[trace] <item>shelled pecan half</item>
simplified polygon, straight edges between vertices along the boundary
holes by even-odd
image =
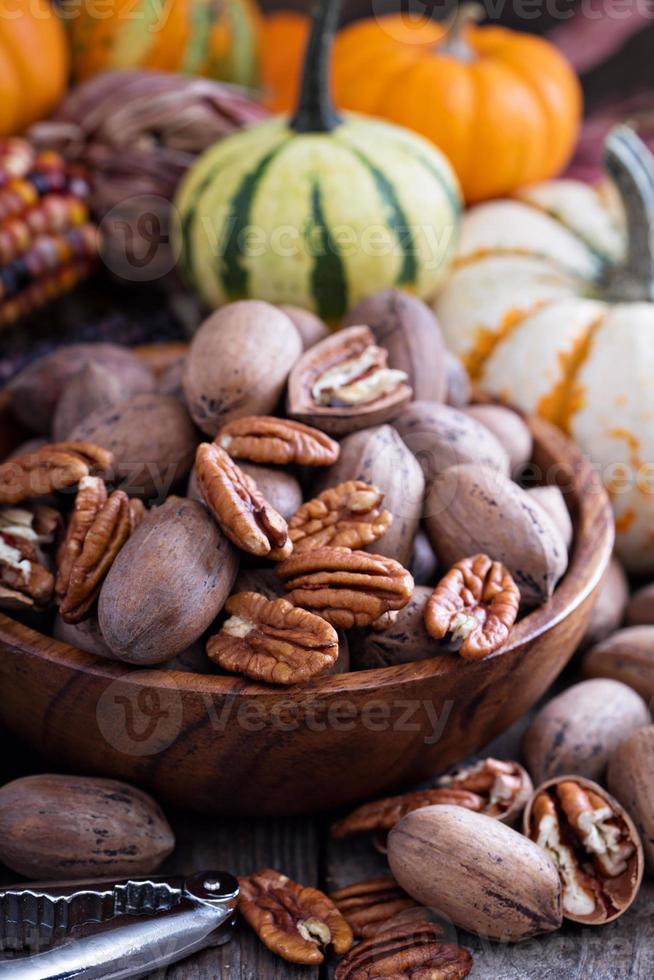
[[[485,802],[482,796],[468,790],[443,787],[436,787],[372,801],[357,808],[346,817],[332,825],[331,832],[335,840],[364,833],[388,832],[405,816],[412,811],[426,807],[441,804],[460,806],[481,813]]]
[[[562,887],[563,915],[571,920],[594,925],[601,925],[616,919],[628,909],[637,896],[642,879],[644,863],[643,848],[634,824],[620,804],[596,783],[578,776],[563,776],[549,781],[538,788],[528,805],[524,817],[525,833],[548,853],[558,870]]]
[[[69,442],[65,443],[50,443],[33,452],[11,458],[0,465],[0,504],[14,505],[32,497],[45,496],[53,492],[75,486],[82,478],[90,473],[108,472],[113,464],[113,454],[89,442]]]
[[[226,670],[267,682],[287,685],[305,681],[329,669],[337,660],[339,648],[338,636],[335,629],[321,617],[299,608],[282,598],[270,600],[253,592],[243,592],[232,596],[226,601],[225,609],[229,615],[219,632],[208,640],[207,653],[210,659]]]
[[[214,444],[204,443],[198,447],[196,455],[196,473],[199,489],[209,509],[226,536],[243,551],[275,560],[280,560],[289,556],[293,550],[286,521],[264,498],[253,479],[237,466],[225,450]]]
[[[482,659],[499,649],[506,641],[517,616],[520,603],[520,592],[508,570],[482,553],[464,559],[454,564],[436,587],[425,608],[425,626],[430,635],[437,639],[447,638],[462,657],[469,659]]]
[[[458,768],[438,779],[437,786],[451,789],[466,790],[481,796],[485,802],[481,812],[487,815],[510,823],[518,818],[533,792],[533,784],[526,770],[516,762],[486,758],[470,765]]]
[[[42,548],[52,542],[61,522],[57,511],[42,505],[22,508],[7,506],[0,508],[0,607],[12,609],[42,607],[47,606],[52,598],[55,579],[46,565],[46,558]]]
[[[97,496],[93,505],[84,500],[79,510],[75,509],[71,522],[74,526],[69,541],[70,549],[64,552],[64,561],[57,580],[60,603],[59,611],[63,620],[68,623],[77,623],[86,618],[89,614],[111,565],[130,535],[132,528],[129,497],[122,491],[116,490],[104,501],[97,506]]]
[[[86,536],[98,513],[104,505],[108,496],[105,483],[100,477],[86,476],[80,480],[74,504],[68,523],[65,536],[57,551],[57,574],[55,588],[58,598],[62,599],[67,592],[72,568],[82,550]]]
[[[345,548],[325,547],[294,555],[278,565],[277,572],[285,583],[288,598],[293,604],[317,613],[336,627],[345,628],[369,626],[390,610],[400,609],[408,603],[413,590],[413,580],[409,572],[394,559]]]
[[[388,352],[377,344],[372,331],[366,326],[351,326],[311,347],[296,363],[289,377],[288,388],[288,414],[294,418],[313,425],[333,435],[341,435],[384,422],[393,417],[410,401],[412,394],[405,372],[388,367]]]
[[[395,925],[418,921],[418,918],[429,918],[430,911],[410,897],[397,883],[393,877],[389,876],[367,881],[361,881],[331,892],[329,896],[351,927],[355,937],[360,939],[371,938]]]
[[[351,929],[332,901],[321,891],[298,884],[276,870],[267,869],[239,879],[240,891],[239,911],[267,948],[288,961],[297,964],[315,965],[324,962],[324,950],[331,946],[336,954],[343,955],[351,949],[353,938]]]
[[[393,518],[389,511],[382,509],[384,493],[376,487],[359,480],[350,480],[328,489],[302,505],[289,521],[289,532],[296,554],[316,548],[327,547],[344,547],[358,550],[379,539],[390,528]]]
[[[442,929],[433,922],[403,925],[360,943],[338,964],[334,976],[335,980],[412,980],[461,980],[469,974],[473,964],[472,956],[465,950],[453,944],[442,942]]]
[[[340,453],[340,445],[318,429],[296,421],[268,416],[248,416],[228,422],[219,432],[214,441],[231,456],[261,464],[287,465],[294,464],[310,466],[328,466],[337,461]]]

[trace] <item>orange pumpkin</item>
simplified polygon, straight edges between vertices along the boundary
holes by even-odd
[[[567,164],[577,137],[581,112],[581,92],[578,80],[564,57],[545,39],[495,26],[479,27],[472,23],[482,11],[474,4],[462,4],[452,21],[441,23],[392,15],[356,22],[342,30],[337,40],[334,70],[334,88],[336,104],[387,119],[411,128],[433,141],[450,159],[463,187],[465,198],[471,202],[509,193],[517,187],[552,177]]]
[[[0,20],[0,136],[18,133],[51,111],[64,93],[68,72],[68,51],[64,27],[47,0],[12,0],[11,7]]]
[[[337,106],[381,117],[417,131],[435,143],[452,162],[468,202],[507,195],[521,186],[551,178],[565,166],[576,143],[582,107],[580,82],[563,56],[546,39],[496,26],[478,26],[473,23],[483,11],[475,4],[463,3],[449,22],[440,23],[424,18],[389,15],[354,22],[341,30],[334,45],[333,90]],[[278,40],[275,75],[276,110],[291,108],[298,80],[300,57],[292,43],[286,51]]]
[[[308,38],[309,28],[309,20],[305,15],[292,11],[277,11],[267,16],[263,21],[260,70],[264,104],[275,113],[289,110],[294,106],[299,85],[300,67]]]

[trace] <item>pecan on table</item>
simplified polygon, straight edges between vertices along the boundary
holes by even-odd
[[[390,610],[400,609],[408,603],[413,591],[413,580],[409,572],[394,559],[345,548],[324,547],[291,556],[276,568],[285,584],[288,598],[293,604],[317,613],[336,627],[345,628],[369,626]]]
[[[264,498],[253,479],[239,468],[225,451],[215,444],[203,443],[198,448],[196,456],[196,474],[199,488],[209,509],[225,534],[237,547],[248,553],[280,561],[289,556],[293,549],[286,521]]]
[[[382,422],[396,415],[412,398],[412,389],[407,383],[408,376],[404,371],[388,368],[388,351],[377,345],[372,331],[366,326],[353,326],[342,330],[313,346],[296,363],[290,374],[288,384],[288,414],[294,418],[314,424],[333,435],[341,435]]]
[[[341,839],[352,835],[365,833],[388,832],[407,814],[418,809],[439,804],[457,805],[478,812],[482,812],[485,800],[480,796],[467,790],[443,787],[435,787],[373,801],[357,808],[346,817],[332,825],[332,836],[336,839]]]
[[[320,430],[296,421],[266,416],[247,416],[228,422],[219,432],[214,441],[231,456],[261,464],[287,465],[294,464],[310,466],[328,466],[337,461],[340,453],[340,445]]]
[[[71,520],[70,550],[63,552],[64,558],[57,581],[60,598],[59,613],[66,623],[78,623],[88,616],[111,565],[131,533],[132,528],[129,499],[123,491],[116,490],[100,506],[88,505],[88,499],[83,501],[79,511],[76,507]],[[88,524],[91,514],[93,518]]]
[[[27,508],[0,507],[0,607],[12,609],[42,607],[47,606],[52,598],[54,586],[54,577],[46,566],[46,559],[41,547],[52,542],[60,522],[59,513],[42,505]]]
[[[479,554],[461,560],[453,565],[435,589],[425,607],[425,626],[430,635],[437,639],[447,638],[462,657],[469,659],[482,659],[499,649],[506,641],[517,616],[520,603],[520,591],[507,569],[484,554]]]
[[[481,796],[484,800],[483,813],[499,819],[512,812],[516,815],[522,810],[534,789],[528,774],[518,763],[490,758],[486,758],[470,765],[456,769],[438,779],[437,786],[470,791]]]
[[[0,504],[12,505],[32,497],[45,496],[53,492],[74,486],[85,476],[92,472],[108,472],[113,464],[113,454],[91,443],[83,442],[50,443],[33,452],[14,457],[0,465]]]
[[[537,792],[525,821],[529,836],[548,853],[558,870],[561,881],[563,914],[574,921],[599,924],[615,919],[631,905],[638,892],[642,876],[642,847],[635,828],[620,805],[601,788],[588,780],[564,778],[553,781]]]
[[[428,922],[409,923],[380,934],[357,945],[339,964],[335,972],[335,980],[407,980],[461,980],[469,974],[473,964],[471,955],[461,947],[441,941],[442,931],[438,925]]]
[[[343,547],[359,549],[379,539],[391,526],[393,518],[389,511],[382,509],[384,493],[375,487],[358,480],[350,480],[328,489],[302,505],[288,522],[289,532],[296,553],[323,547]]]
[[[230,597],[224,606],[229,616],[218,633],[208,640],[207,653],[210,659],[226,670],[267,682],[286,685],[305,681],[329,669],[337,660],[339,648],[338,636],[335,629],[321,617],[299,608],[282,598],[271,600],[252,592],[242,592]]]
[[[410,897],[397,883],[392,876],[366,881],[361,881],[332,892],[329,896],[351,927],[355,938],[371,938],[390,928],[401,920],[403,925],[408,920],[415,922],[419,918],[429,918],[430,911]]]
[[[298,964],[314,965],[324,962],[324,950],[331,945],[336,954],[342,955],[350,950],[353,940],[352,931],[332,901],[321,891],[298,884],[275,870],[267,869],[239,879],[240,891],[239,911],[267,948],[288,961]]]

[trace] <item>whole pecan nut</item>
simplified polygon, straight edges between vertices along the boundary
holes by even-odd
[[[74,486],[85,476],[92,472],[108,472],[113,464],[113,454],[91,443],[83,442],[65,443],[51,443],[33,452],[17,456],[0,465],[0,504],[15,504],[32,497],[45,496],[53,492]]]
[[[45,529],[36,508],[1,507],[0,512],[0,606],[7,608],[40,607],[47,606],[53,595],[54,577],[45,565],[45,557],[40,546],[51,542],[54,534],[54,527]],[[50,508],[41,508],[41,511],[50,511]]]
[[[461,980],[469,974],[473,964],[471,955],[461,947],[441,941],[442,931],[438,925],[428,922],[408,923],[361,942],[339,963],[334,976],[336,980],[405,980]]]
[[[62,577],[61,586],[66,588],[62,591],[59,611],[63,620],[68,623],[78,623],[87,617],[98,595],[103,582],[114,560],[129,537],[132,529],[129,499],[123,491],[118,490],[113,492],[97,510],[81,541],[81,549],[68,569],[66,578]]]
[[[240,891],[239,911],[267,948],[292,963],[310,965],[321,964],[324,960],[324,950],[331,945],[336,954],[342,955],[351,949],[353,938],[352,931],[332,901],[321,891],[298,884],[276,870],[267,869],[239,879]]]
[[[293,550],[286,521],[264,498],[253,479],[239,468],[225,451],[215,444],[203,443],[198,447],[196,457],[196,474],[199,488],[209,509],[227,537],[242,550],[252,554],[278,560],[288,557]]]
[[[208,640],[207,655],[224,669],[259,680],[286,685],[305,681],[329,669],[337,660],[339,649],[338,635],[333,627],[323,619],[280,598],[271,600],[252,592],[243,592],[230,597],[224,606],[229,616],[218,633]]]
[[[429,910],[422,906],[408,895],[390,875],[379,879],[358,882],[330,893],[331,898],[352,929],[355,938],[371,938],[399,923],[414,922],[421,918],[429,918]]]
[[[296,421],[266,416],[247,416],[228,422],[219,432],[214,441],[234,458],[246,459],[259,464],[323,466],[329,466],[337,461],[340,453],[340,445],[318,429]]]
[[[467,790],[443,787],[436,787],[372,801],[357,808],[346,817],[332,825],[332,835],[336,840],[357,834],[382,832],[388,832],[408,813],[424,807],[442,804],[459,806],[478,812],[482,812],[485,801],[481,796]]]
[[[549,854],[558,870],[561,881],[563,915],[575,921],[600,924],[616,919],[632,904],[639,890],[643,867],[642,848],[636,829],[620,805],[600,787],[585,779],[564,777],[544,786],[532,800],[530,812],[525,815],[526,830],[531,838]]]
[[[506,641],[517,616],[520,603],[520,592],[508,570],[482,553],[462,560],[453,565],[435,589],[425,607],[425,627],[435,639],[449,638],[453,646],[466,659],[482,659],[499,649]]]
[[[355,325],[342,330],[313,346],[296,363],[289,377],[288,390],[288,413],[295,418],[315,424],[325,431],[337,435],[378,424],[394,416],[410,401],[412,394],[405,372],[388,367],[388,351],[377,345],[372,331],[366,326]]]
[[[385,495],[378,488],[358,480],[350,480],[328,489],[302,505],[289,521],[289,533],[296,553],[323,547],[345,547],[353,549],[359,549],[381,538],[392,524],[392,516],[389,511],[381,509]]]
[[[277,571],[284,581],[288,599],[294,604],[317,613],[337,628],[368,627],[386,613],[404,607],[412,596],[413,580],[409,572],[394,559],[351,549],[325,547],[293,555],[278,566]]]

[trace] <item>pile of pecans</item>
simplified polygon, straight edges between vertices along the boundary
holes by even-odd
[[[156,374],[127,351],[104,344],[66,347],[30,366],[9,385],[16,417],[57,441],[31,444],[0,465],[0,578],[3,604],[58,608],[56,633],[90,651],[138,665],[173,662],[204,637],[207,671],[218,669],[267,683],[291,686],[340,669],[366,666],[366,644],[391,642],[394,631],[413,634],[416,659],[456,651],[464,658],[479,659],[498,652],[507,642],[519,612],[547,599],[567,564],[567,543],[548,507],[567,513],[560,490],[551,485],[542,501],[510,479],[530,461],[531,436],[520,416],[499,406],[478,406],[474,412],[446,404],[448,369],[437,322],[423,303],[394,290],[364,300],[335,335],[310,313],[253,301],[236,302],[217,311],[200,327],[184,358]],[[36,509],[46,504],[60,513],[63,530],[52,532],[50,556],[34,549]],[[29,535],[17,533],[7,508],[18,508]],[[218,542],[215,549],[187,547],[192,539]],[[179,609],[175,632],[168,628],[171,608]],[[129,599],[138,590],[144,598],[138,607]],[[466,534],[460,532],[460,510],[464,510]]]

